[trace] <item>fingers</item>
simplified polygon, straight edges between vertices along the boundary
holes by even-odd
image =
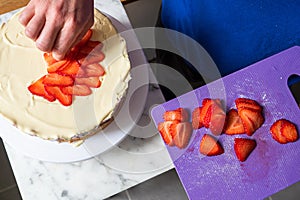
[[[25,29],[25,32],[26,36],[33,40],[36,40],[38,37],[40,33],[44,26],[45,22],[46,21],[44,16],[42,15],[35,15],[28,23]]]
[[[65,23],[65,27],[63,27],[58,35],[53,48],[52,50],[52,54],[54,58],[58,60],[62,60],[71,48],[72,47],[80,41],[81,39],[85,34],[87,30],[91,27],[90,23],[88,23],[80,27],[72,25],[66,24]],[[74,33],[79,33],[76,35],[74,35]]]
[[[79,30],[75,30],[74,27],[71,26],[67,24],[64,24],[66,25],[62,28],[57,36],[55,43],[53,47],[52,52],[53,57],[57,60],[62,60],[65,56],[67,53],[67,52],[71,47],[75,41],[77,37],[77,36],[73,34],[81,32]]]
[[[21,13],[19,17],[19,21],[23,26],[27,26],[28,22],[31,20],[35,13],[35,12],[32,6],[29,4]]]
[[[36,45],[39,50],[46,52],[50,52],[52,49],[54,44],[62,25],[56,21],[54,20],[50,20],[46,21],[45,25],[41,32],[36,41]]]

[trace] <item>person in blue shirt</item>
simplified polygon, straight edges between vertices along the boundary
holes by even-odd
[[[300,28],[299,24],[300,20],[300,1],[290,0],[215,0],[162,0],[159,26],[178,31],[192,38],[200,44],[208,53],[214,61],[220,72],[222,77],[249,65],[281,51],[300,43]],[[26,27],[25,32],[28,37],[36,41],[36,44],[39,49],[47,52],[52,51],[55,58],[59,60],[63,58],[68,51],[83,35],[93,24],[93,0],[31,0],[20,16],[19,21]],[[175,56],[164,54],[160,52],[158,55],[159,60],[172,66],[183,74],[189,81],[194,82],[201,79],[201,75],[195,73],[195,69],[184,60]],[[204,83],[196,83],[194,87],[197,87]]]

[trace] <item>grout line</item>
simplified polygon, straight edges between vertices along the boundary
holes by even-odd
[[[12,185],[0,190],[0,193],[2,193],[14,188],[15,187],[18,185],[14,184]]]
[[[132,198],[131,198],[128,190],[125,190],[125,193],[128,199],[128,200],[132,200]]]

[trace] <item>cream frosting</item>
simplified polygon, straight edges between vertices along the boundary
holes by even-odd
[[[72,106],[62,106],[58,101],[50,102],[41,97],[32,95],[27,88],[31,83],[47,73],[47,66],[43,59],[43,53],[37,49],[34,42],[25,36],[24,32],[24,28],[18,21],[18,16],[20,13],[15,14],[6,24],[1,24],[0,33],[0,114],[24,132],[33,135],[50,140],[63,140],[70,141],[80,134],[88,132],[111,118],[117,106],[122,98],[126,93],[130,77],[130,63],[127,52],[125,39],[120,36],[108,18],[95,9],[95,22],[93,28],[93,35],[91,39],[103,42],[103,51],[105,58],[100,64],[104,67],[106,74],[101,79],[102,83],[100,88],[93,89],[92,95],[83,97],[74,96]]]

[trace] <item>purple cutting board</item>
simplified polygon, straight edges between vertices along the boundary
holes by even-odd
[[[245,135],[234,136],[230,136],[222,134],[219,138],[220,143],[224,146],[225,153],[218,156],[210,157],[204,156],[199,153],[199,146],[201,137],[210,130],[203,128],[198,130],[194,130],[191,139],[187,148],[180,150],[175,147],[166,146],[169,153],[190,200],[211,199],[262,199],[271,195],[283,189],[300,180],[300,140],[293,143],[285,144],[280,144],[273,139],[269,132],[269,128],[277,119],[285,118],[293,122],[300,128],[300,111],[291,93],[287,84],[288,79],[292,74],[300,75],[300,47],[293,47],[223,78],[213,82],[165,103],[157,106],[152,109],[152,117],[156,125],[163,120],[163,113],[167,110],[171,110],[181,107],[185,108],[191,113],[193,109],[199,106],[204,98],[219,98],[223,100],[228,109],[234,107],[234,100],[239,97],[246,97],[255,100],[261,104],[264,109],[265,123],[250,138],[257,140],[257,147],[245,162],[238,161],[234,152],[233,146],[235,137],[249,137]]]

